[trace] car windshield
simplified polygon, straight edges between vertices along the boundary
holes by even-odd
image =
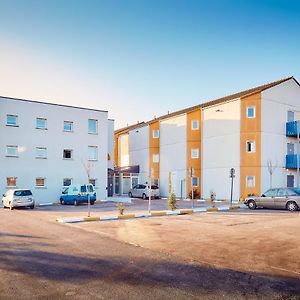
[[[62,192],[62,194],[68,194],[68,188],[64,188]]]

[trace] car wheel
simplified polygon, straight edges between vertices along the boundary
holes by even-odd
[[[31,204],[30,209],[34,209],[34,205],[32,205]]]
[[[61,197],[60,201],[61,205],[65,205],[65,203],[63,199]]]
[[[75,198],[74,201],[74,206],[78,206],[78,202]]]
[[[11,211],[12,210],[15,209],[11,206],[9,207]]]
[[[146,200],[147,198],[146,194],[144,192],[142,196],[143,200]]]
[[[292,211],[297,211],[298,209],[298,205],[293,201],[289,201],[291,202],[288,202],[286,206],[287,210]]]
[[[253,210],[256,209],[257,206],[254,200],[250,200],[249,202],[248,200],[248,208]]]
[[[132,197],[132,193],[130,192],[129,191],[128,195],[131,199]]]
[[[90,203],[91,205],[95,205],[93,204],[96,202],[92,201]]]

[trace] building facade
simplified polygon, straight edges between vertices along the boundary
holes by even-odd
[[[297,126],[300,115],[300,87],[295,78],[291,77],[253,88],[176,112],[164,116],[115,131],[115,142],[118,146],[115,151],[116,162],[121,166],[140,165],[139,182],[145,182],[151,172],[153,180],[159,183],[162,196],[168,196],[170,182],[177,197],[185,197],[191,192],[192,186],[199,192],[202,198],[208,198],[213,190],[219,199],[229,199],[231,190],[230,179],[230,169],[234,168],[235,172],[233,196],[235,200],[246,197],[251,194],[259,195],[270,187],[296,186],[297,182],[296,174],[297,162]]]
[[[63,187],[72,184],[82,184],[87,183],[87,175],[82,163],[87,163],[91,165],[91,183],[95,186],[98,199],[107,199],[107,170],[114,167],[114,142],[113,138],[114,130],[114,121],[108,119],[108,111],[102,111],[19,99],[0,97],[0,187],[2,195],[9,188],[26,188],[31,189],[36,200],[40,203],[58,201]]]

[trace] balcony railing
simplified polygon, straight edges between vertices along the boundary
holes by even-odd
[[[293,137],[297,137],[297,121],[290,121],[292,122],[287,122],[286,125],[286,136]]]
[[[286,155],[286,168],[289,169],[296,169],[297,167],[297,155],[295,154],[290,154]]]

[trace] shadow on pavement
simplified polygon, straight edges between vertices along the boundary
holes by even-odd
[[[28,275],[33,278],[64,282],[71,282],[80,284],[94,280],[103,280],[116,284],[120,283],[138,287],[145,286],[173,287],[177,289],[193,291],[195,293],[217,293],[221,295],[233,295],[247,296],[252,295],[259,296],[259,298],[268,297],[268,299],[281,295],[288,299],[293,295],[300,295],[300,279],[292,278],[268,278],[262,274],[250,273],[246,273],[225,269],[219,269],[187,263],[179,263],[162,259],[135,258],[134,254],[130,257],[108,256],[97,258],[97,249],[95,249],[95,257],[79,256],[53,252],[20,248],[11,246],[8,250],[4,244],[0,245],[0,270]]]

